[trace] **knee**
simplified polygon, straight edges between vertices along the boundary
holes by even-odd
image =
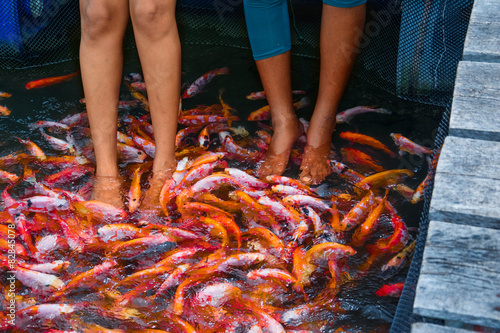
[[[139,29],[147,33],[152,32],[158,33],[159,32],[165,32],[172,27],[172,23],[175,23],[175,6],[170,6],[164,1],[156,1],[142,1],[131,9],[131,14],[133,19],[134,29]]]
[[[112,8],[107,7],[100,1],[94,1],[89,5],[82,9],[81,18],[82,16],[82,35],[90,39],[97,39],[102,36],[111,31],[116,27],[116,16],[114,16]]]

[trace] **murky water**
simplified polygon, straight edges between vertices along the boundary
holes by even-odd
[[[336,299],[321,291],[328,282],[327,276],[313,275],[312,287],[306,292],[314,296],[315,304],[323,303],[321,310],[310,315],[315,320],[323,323],[323,332],[388,332],[397,304],[397,298],[376,296],[375,292],[384,284],[404,281],[408,268],[403,268],[394,275],[380,274],[379,269],[370,269],[367,274],[357,279],[355,272],[351,272],[353,279],[343,285]],[[9,116],[0,117],[0,146],[2,156],[25,149],[16,138],[30,138],[48,152],[53,152],[37,131],[28,126],[39,120],[60,120],[66,116],[85,110],[79,101],[83,94],[79,78],[50,87],[27,91],[24,86],[29,80],[39,79],[27,70],[17,74],[0,75],[0,91],[12,92],[12,97],[0,100],[0,104],[8,107],[13,113]],[[347,142],[338,137],[340,132],[349,131],[370,135],[390,147],[395,147],[389,133],[398,132],[421,144],[431,147],[442,110],[399,100],[395,97],[353,78],[348,86],[340,108],[342,110],[359,105],[375,105],[392,111],[392,115],[368,114],[358,115],[350,124],[338,124],[334,136],[338,156],[342,156],[341,148],[347,146]],[[248,50],[237,50],[220,47],[196,46],[183,46],[182,83],[190,83],[209,70],[227,66],[231,69],[231,75],[224,75],[214,78],[202,93],[184,102],[184,110],[200,105],[211,105],[219,102],[218,97],[221,88],[224,101],[236,110],[241,119],[245,119],[253,111],[265,105],[266,101],[251,101],[244,97],[251,92],[262,90],[255,65]],[[292,63],[292,88],[305,90],[314,104],[315,93],[317,89],[318,64],[316,60],[293,57]],[[392,160],[380,156],[381,162],[386,169],[407,168],[415,172],[415,176],[404,183],[415,189],[428,171],[425,159],[406,155]],[[398,212],[410,229],[410,234],[415,237],[423,203],[413,204],[396,196],[393,202]],[[146,266],[148,257],[163,254],[170,249],[157,247],[138,258],[123,260],[124,276],[136,270],[138,266]],[[102,262],[102,252],[71,255],[72,262],[79,262],[78,271],[83,271]],[[333,193],[343,193],[348,187],[332,174],[319,190],[326,198]],[[119,327],[121,322],[110,318],[102,318],[96,310],[87,312],[79,319],[110,327]],[[140,308],[149,310],[155,319],[170,305],[172,295],[168,294],[161,305],[135,304]],[[124,69],[124,74],[141,71],[136,57],[131,56]],[[95,294],[81,292],[71,296],[73,300],[95,302]],[[346,264],[352,267],[358,267],[366,257],[360,249],[358,255]],[[228,274],[217,282],[229,281],[236,283],[242,272],[237,271]],[[390,229],[389,216],[382,216],[380,234]],[[255,123],[243,121],[232,126],[244,126],[251,133],[257,129]],[[311,107],[298,111],[299,116],[308,119],[312,111]],[[288,297],[282,305],[292,305],[297,295],[285,293]],[[130,98],[128,90],[123,85],[121,95],[126,99]],[[291,168],[286,175],[296,177],[299,170]],[[52,76],[67,74],[58,72],[58,68],[54,66]],[[184,318],[203,322],[202,316],[195,318]],[[68,328],[67,323],[59,323],[57,327]],[[291,327],[296,326],[292,318],[289,322]],[[141,115],[141,110],[130,113]],[[373,267],[379,267],[383,263],[378,263]],[[1,191],[6,187],[1,183]],[[142,298],[138,297],[137,302],[141,302]],[[130,222],[138,222],[131,218]]]

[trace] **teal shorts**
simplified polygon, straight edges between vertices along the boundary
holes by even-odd
[[[289,18],[287,0],[243,0],[246,25],[254,59],[260,60],[275,56],[286,52],[291,49],[291,42]],[[358,6],[365,3],[367,0],[323,0],[324,4],[336,7],[347,8]]]

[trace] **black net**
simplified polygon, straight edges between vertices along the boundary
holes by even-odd
[[[433,1],[373,0],[368,2],[365,32],[359,32],[361,46],[354,74],[370,83],[406,100],[438,106],[450,106],[457,64],[460,59],[473,0],[450,1],[446,0]],[[0,6],[0,69],[21,69],[31,67],[43,67],[54,63],[73,62],[77,59],[80,34],[78,0],[3,0]],[[184,44],[204,44],[250,49],[243,14],[242,0],[178,0],[178,22],[181,39]],[[321,1],[293,0],[291,11],[293,54],[318,59],[319,51],[319,32],[321,17]],[[128,29],[124,44],[127,49],[134,49],[132,30]]]

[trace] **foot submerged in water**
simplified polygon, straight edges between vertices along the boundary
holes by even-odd
[[[125,209],[124,203],[122,197],[121,188],[123,183],[121,177],[103,176],[96,176],[94,179],[94,183],[91,196],[91,200],[95,200],[110,204],[118,208]]]
[[[316,185],[320,183],[333,171],[328,162],[331,148],[331,142],[327,142],[322,144],[317,147],[306,145],[302,158],[302,162],[300,167],[301,173],[299,177],[300,181],[307,185]]]
[[[291,151],[294,144],[304,131],[302,125],[297,120],[291,128],[286,128],[283,130],[278,130],[273,134],[271,144],[270,144],[263,161],[256,173],[257,177],[262,178],[271,175],[282,175],[286,169],[290,156]]]
[[[173,169],[165,171],[159,172],[154,172],[152,176],[149,181],[149,188],[145,192],[144,198],[139,209],[139,210],[144,211],[152,212],[158,214],[162,211],[159,199],[160,193],[164,185],[167,180],[172,178],[173,173]]]

